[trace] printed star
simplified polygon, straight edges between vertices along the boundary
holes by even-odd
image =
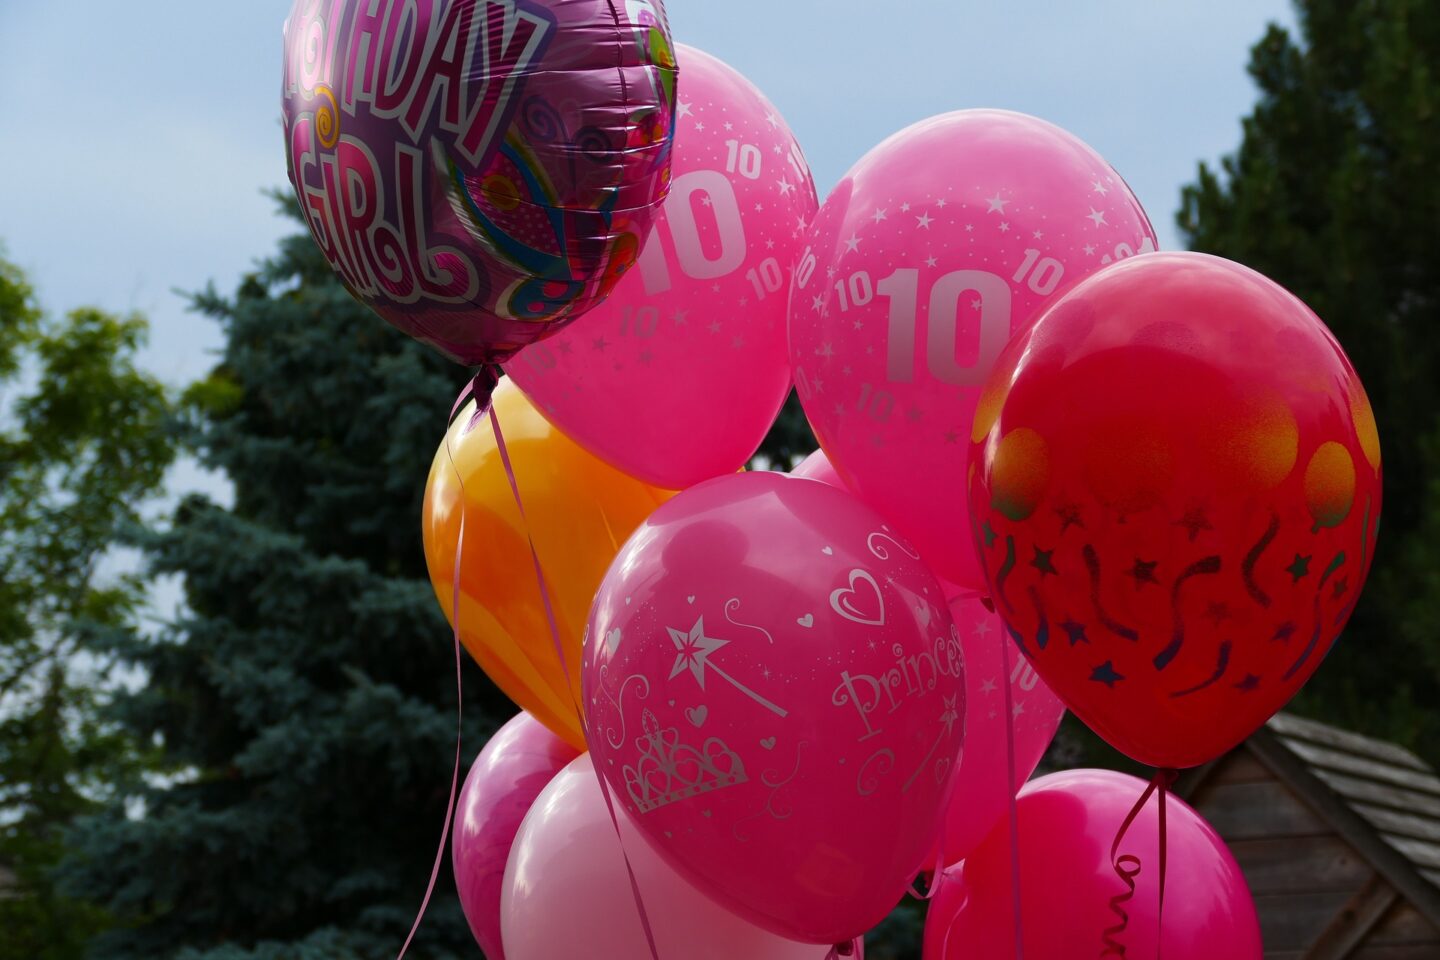
[[[972,309],[979,311],[983,306],[983,299],[977,298],[971,301],[971,305]]]
[[[1160,583],[1154,574],[1158,561],[1146,562],[1137,557],[1131,570],[1125,572],[1134,578],[1137,591],[1146,583],[1156,584]]]
[[[721,288],[720,284],[716,283],[711,285],[712,292],[716,293],[720,292]]]
[[[864,325],[863,321],[855,320],[852,324],[853,329],[857,331],[863,330]]]
[[[649,350],[644,350],[639,354],[637,358],[642,365],[648,365],[653,361],[653,356]]]
[[[688,325],[688,310],[684,309],[678,309],[674,314],[672,318],[674,325]]]
[[[1108,190],[1101,181],[1097,180],[1092,182],[1092,192],[1101,194],[1102,196],[1107,194]]]
[[[563,340],[557,344],[557,348],[560,353],[566,355],[570,355],[572,351],[572,344],[567,340]]]
[[[1015,703],[1012,709],[1012,716],[1020,716],[1025,713],[1024,704],[1022,703]]]
[[[858,252],[858,247],[862,240],[855,234],[851,235],[853,236],[846,241],[846,252]]]
[[[726,131],[730,131],[733,130],[733,125],[730,121],[726,121],[723,126]]]
[[[1010,226],[1008,222],[1003,222],[1003,220],[998,228],[1003,232],[1009,232]]]
[[[757,202],[755,205],[755,212],[759,212],[763,211],[763,204]]]
[[[1246,692],[1252,691],[1258,688],[1261,678],[1253,674],[1247,673],[1246,677],[1241,681],[1233,685],[1236,689]]]
[[[1211,601],[1207,605],[1205,617],[1211,620],[1214,625],[1218,628],[1221,622],[1232,617],[1227,605],[1222,602]]]
[[[742,308],[747,307],[749,302],[749,298],[743,297],[739,300],[738,305]]]
[[[987,548],[993,546],[997,536],[987,519],[983,526],[983,533]]]
[[[1086,244],[1083,248],[1084,253],[1088,256],[1093,256],[1095,252],[1096,248],[1091,244]]]
[[[1003,214],[1005,211],[1005,206],[1012,201],[1001,199],[998,193],[992,198],[985,198],[989,206],[987,212],[998,212]]]
[[[1069,619],[1059,625],[1066,631],[1071,647],[1083,641],[1088,644],[1085,625]]]
[[[837,416],[841,416],[845,415],[846,411],[845,407],[843,403],[837,403],[835,406],[834,411]]]
[[[1343,577],[1334,582],[1333,592],[1333,596],[1336,600],[1342,597],[1348,588],[1348,579]]]
[[[789,183],[787,178],[782,178],[778,183],[778,187],[782,195],[785,196],[795,189],[795,186]]]
[[[703,132],[705,128],[703,121],[696,121],[694,125],[695,130]]]
[[[800,230],[805,230],[809,224],[803,216],[801,217],[797,217],[798,226]]]
[[[982,693],[989,694],[995,692],[997,685],[993,679],[987,679],[982,684]]]
[[[603,336],[599,338],[596,338],[593,342],[594,349],[603,352],[608,345]]]
[[[1291,565],[1286,568],[1286,572],[1290,573],[1292,577],[1292,583],[1296,583],[1308,574],[1308,568],[1311,561],[1312,557],[1308,556],[1303,557],[1297,553],[1294,560]]]
[[[775,245],[774,240],[767,238],[765,246],[767,250],[773,250]]]
[[[1054,550],[1044,551],[1037,546],[1033,546],[1034,556],[1029,564],[1039,571],[1042,580],[1045,575],[1055,575],[1059,572],[1054,568],[1052,560]]]
[[[1296,625],[1292,622],[1286,622],[1277,627],[1271,642],[1278,641],[1283,641],[1288,644],[1289,640],[1296,633]]]
[[[982,619],[976,624],[972,630],[973,634],[982,638],[987,637],[991,629],[991,625],[988,619]]]
[[[776,115],[773,113],[767,113],[765,120],[772,129],[778,126],[778,121]]]
[[[823,393],[824,389],[824,381],[818,378],[812,379],[812,388],[815,394]]]
[[[968,232],[973,232],[974,228],[973,224],[969,224],[967,223],[964,229]]]
[[[1043,232],[1039,230],[1032,231],[1032,239],[1043,239]]]
[[[960,717],[957,707],[958,695],[943,697],[943,710],[939,719],[944,726],[946,735],[952,733],[956,720]]]
[[[744,345],[744,340],[742,336],[737,336],[732,339],[732,349],[741,349]]]
[[[937,207],[941,209],[945,209],[948,205],[948,201],[944,198],[940,198],[936,203]]]
[[[1079,506],[1072,503],[1066,503],[1055,509],[1055,512],[1062,522],[1061,535],[1072,525],[1084,528]]]
[[[812,310],[819,313],[824,305],[824,299],[823,295],[817,295],[812,298]]]
[[[1173,525],[1182,526],[1187,530],[1190,542],[1194,542],[1201,531],[1214,529],[1207,520],[1204,510],[1198,507],[1190,510]]]
[[[911,204],[908,202],[903,202],[900,208],[901,212],[905,213],[909,212],[911,208]]]
[[[680,101],[678,105],[678,110],[677,119],[682,119],[687,116],[690,116],[692,112],[692,103]]]
[[[850,365],[846,365],[842,367],[842,375],[849,377],[852,373],[852,369]]]
[[[954,430],[945,431],[944,437],[946,444],[954,444],[958,442],[958,433]]]
[[[911,407],[906,412],[907,419],[912,422],[919,422],[923,417],[923,413],[919,408]]]
[[[710,197],[708,195],[701,197],[701,205],[708,208],[712,206],[712,202]]]
[[[712,334],[716,334],[721,330],[721,325],[718,320],[714,320],[707,326],[707,330]]]
[[[1093,669],[1090,677],[1092,681],[1104,683],[1112,690],[1116,682],[1126,678],[1116,671],[1112,661],[1108,660]]]
[[[701,689],[705,688],[705,671],[709,655],[729,643],[729,641],[705,636],[702,614],[688,632],[667,627],[667,631],[677,651],[677,655],[669,679],[673,679],[686,670],[690,670]]]
[[[834,355],[833,345],[829,342],[823,342],[820,347],[815,351],[817,355],[827,359],[832,358]]]
[[[927,213],[921,216],[916,218],[918,228],[925,229],[929,229],[932,220]]]
[[[1105,216],[1104,212],[1091,208],[1091,212],[1087,215],[1087,219],[1091,219],[1093,224],[1098,227],[1106,224]]]
[[[870,219],[878,223],[887,219],[887,211],[883,209],[877,208]]]
[[[938,260],[932,255],[927,258],[926,262],[926,266],[933,268],[938,265]]]

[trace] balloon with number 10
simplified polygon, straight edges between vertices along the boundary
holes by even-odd
[[[1006,341],[1059,295],[1106,264],[1155,247],[1155,235],[1140,205],[1119,175],[1094,151],[1070,133],[1031,116],[996,110],[968,110],[931,118],[888,138],[857,163],[827,199],[810,229],[795,274],[790,305],[790,353],[797,389],[811,427],[846,485],[909,537],[938,576],[962,587],[983,588],[962,490],[973,412],[985,379]]]
[[[683,45],[678,52],[685,69],[674,146],[674,180],[670,196],[640,255],[637,269],[617,285],[609,300],[553,339],[528,348],[506,367],[511,377],[568,436],[617,468],[655,486],[676,490],[741,468],[774,422],[791,382],[786,353],[786,297],[793,260],[818,204],[811,175],[797,142],[773,105],[744,77],[722,61]]]

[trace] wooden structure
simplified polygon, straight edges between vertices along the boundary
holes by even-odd
[[[1395,745],[1281,713],[1234,751],[1181,777],[1175,788],[1219,831],[1241,865],[1257,904],[1267,960],[1440,960],[1440,776],[1413,754]]]

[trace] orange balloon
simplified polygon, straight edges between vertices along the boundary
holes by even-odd
[[[582,722],[575,705],[580,702],[580,659],[583,636],[593,596],[616,554],[631,532],[673,493],[647,485],[603,463],[553,427],[509,379],[502,379],[492,400],[506,443],[529,525],[523,522],[502,463],[488,416],[476,417],[472,401],[453,422],[432,463],[423,508],[424,545],[431,582],[447,619],[451,619],[454,562],[463,508],[465,533],[460,575],[460,637],[468,652],[511,699],[576,748],[586,750]],[[566,690],[566,673],[556,653],[532,560],[527,532],[533,539],[546,578],[572,687]]]

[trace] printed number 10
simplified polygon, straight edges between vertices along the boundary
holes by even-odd
[[[1011,289],[1004,279],[987,271],[959,270],[940,276],[932,286],[929,297],[926,364],[932,376],[946,383],[962,386],[979,386],[1008,340],[1011,314]],[[914,378],[915,344],[919,290],[919,269],[898,269],[875,285],[876,294],[890,298],[888,338],[887,377],[890,382],[911,382]],[[955,356],[961,297],[968,292],[977,293],[980,303],[980,329],[978,355],[973,365],[959,364]]]

